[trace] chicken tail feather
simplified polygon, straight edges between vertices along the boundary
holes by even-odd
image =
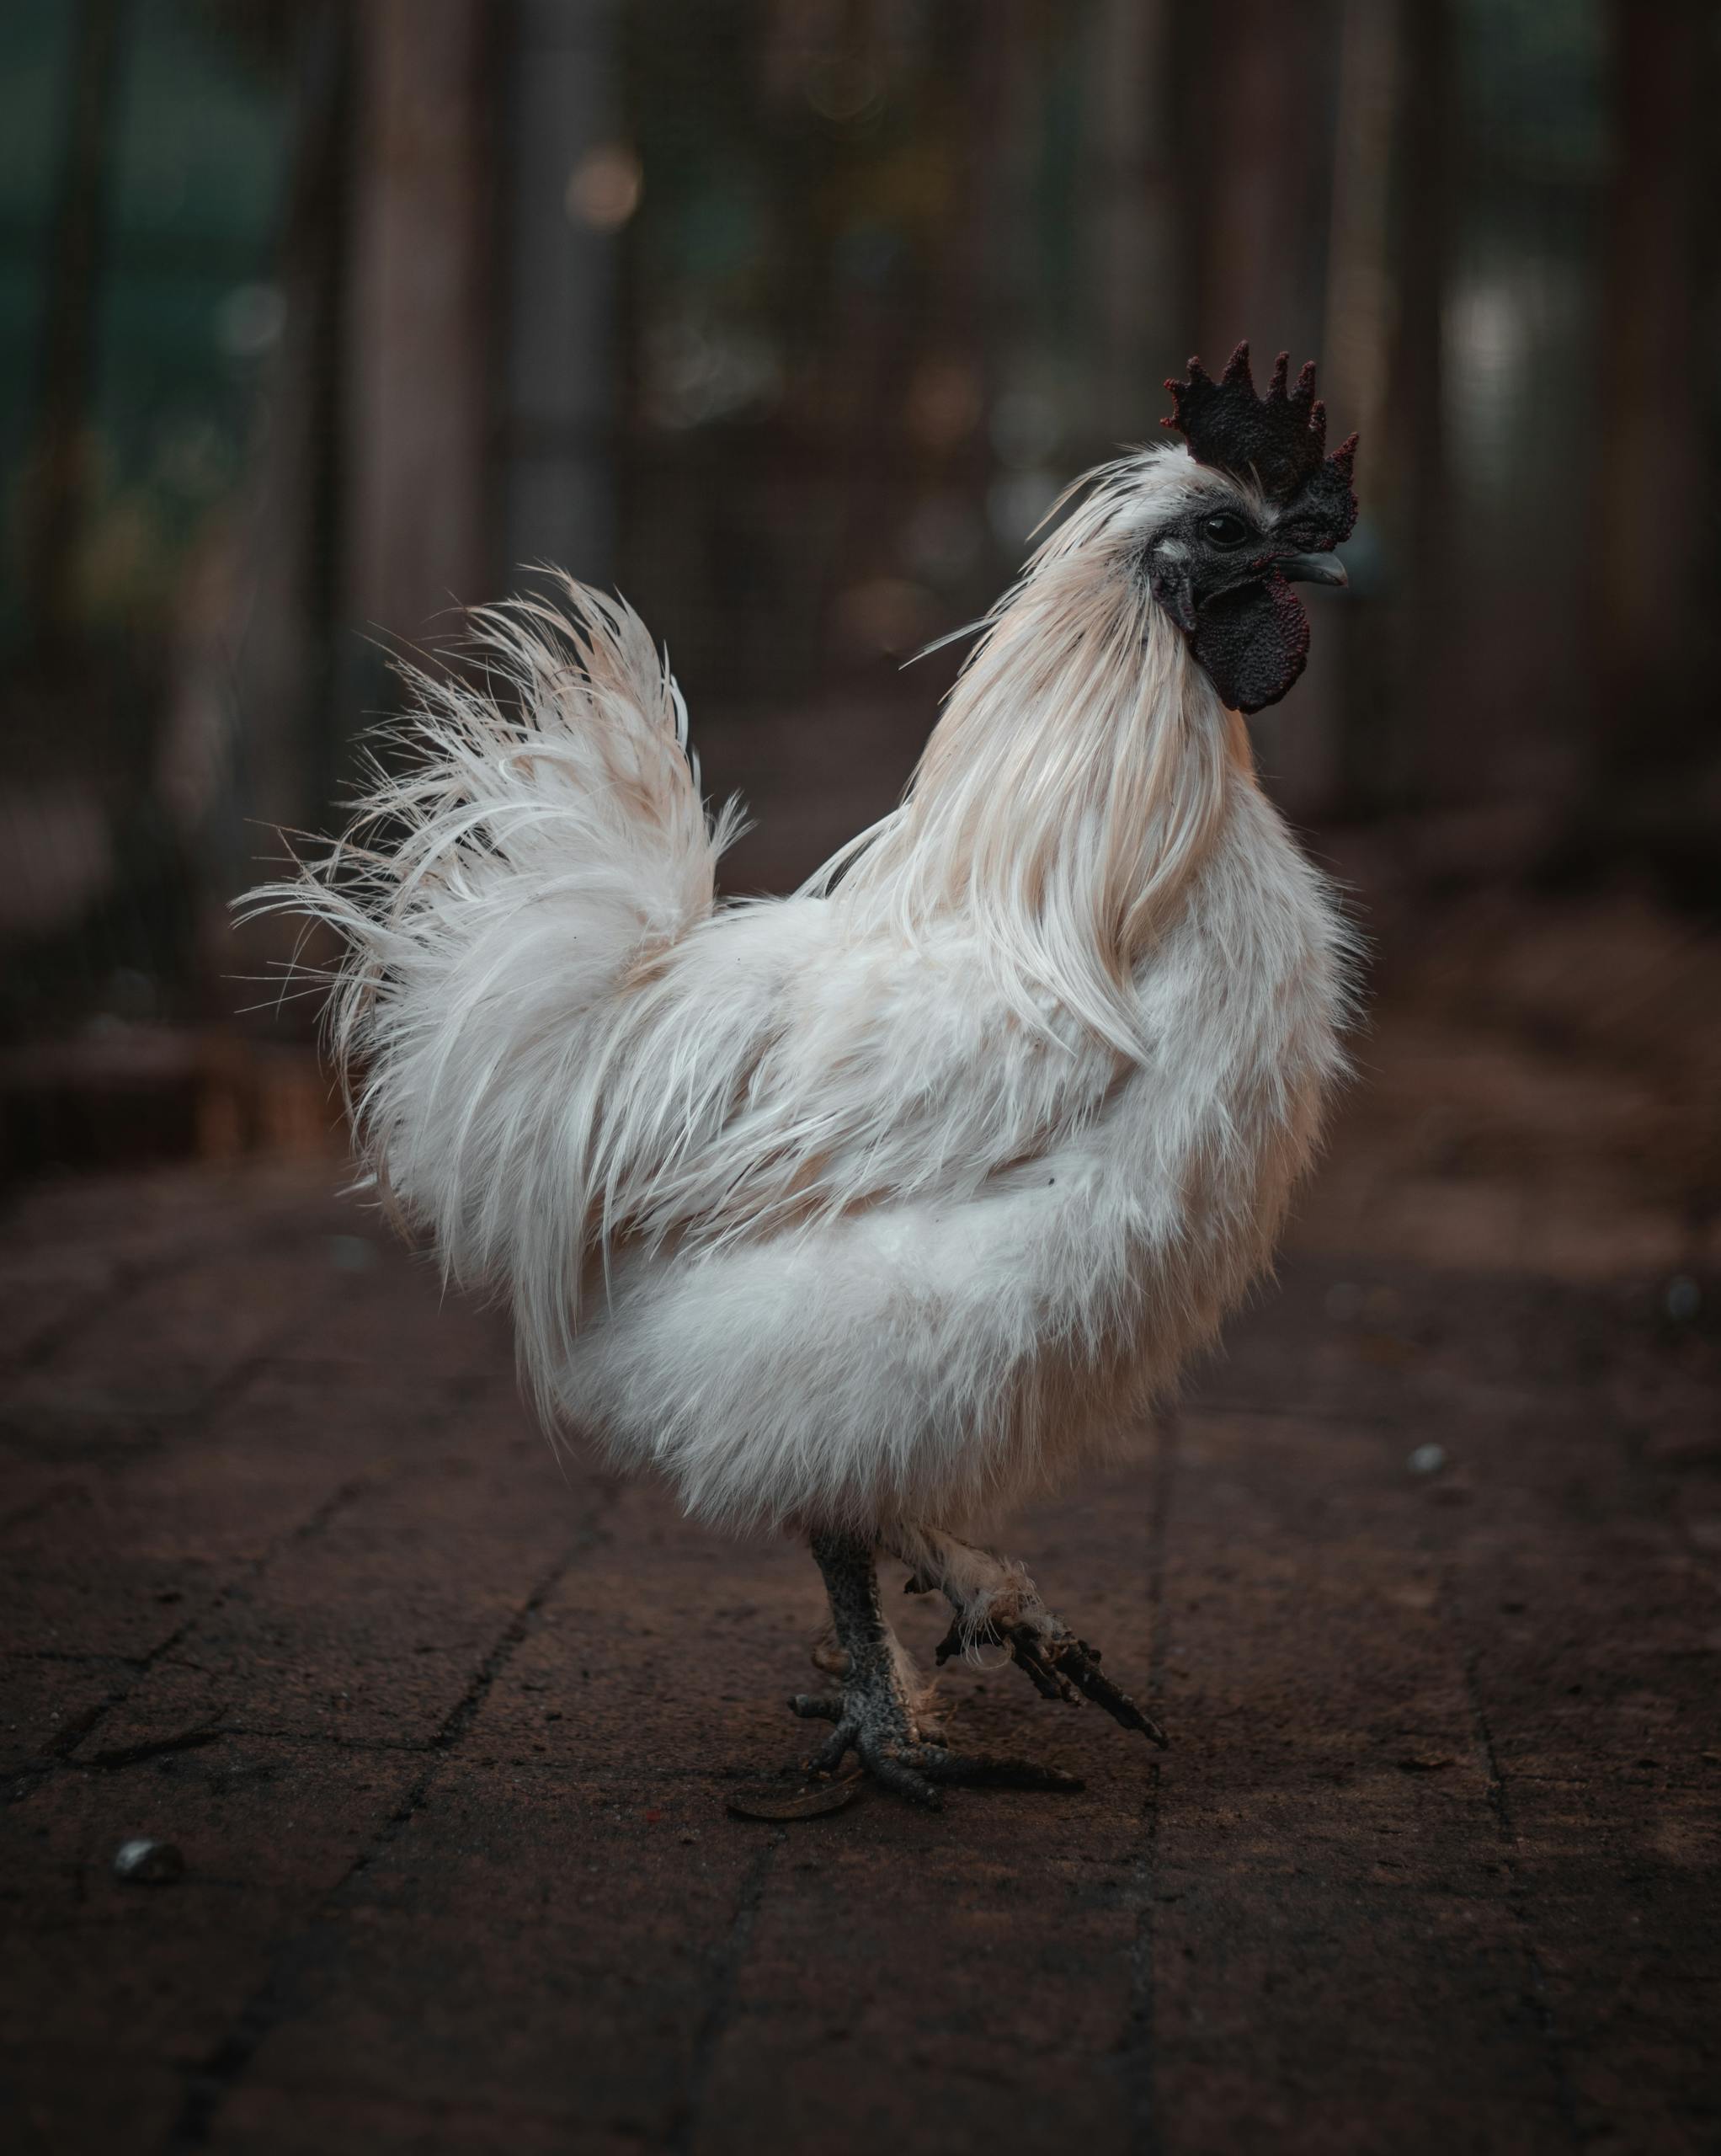
[[[679,688],[637,616],[622,602],[563,579],[564,606],[523,599],[472,615],[471,667],[438,676],[403,666],[414,702],[397,734],[407,754],[396,769],[372,761],[370,788],[346,835],[327,855],[244,900],[248,913],[296,912],[333,931],[343,948],[330,968],[300,967],[328,985],[328,1035],[369,1176],[404,1221],[433,1235],[447,1273],[469,1284],[506,1285],[541,1307],[517,1310],[525,1337],[570,1342],[579,1294],[606,1017],[628,983],[712,910],[716,861],[739,828],[737,804],[707,817]]]

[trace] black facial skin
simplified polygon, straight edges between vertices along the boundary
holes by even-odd
[[[1244,510],[1209,499],[1157,531],[1147,545],[1143,565],[1154,597],[1188,639],[1193,654],[1226,705],[1248,715],[1282,698],[1303,670],[1309,642],[1309,619],[1289,586],[1295,580],[1342,584],[1346,577],[1330,549],[1348,534],[1312,503],[1296,504],[1270,533],[1260,529]]]

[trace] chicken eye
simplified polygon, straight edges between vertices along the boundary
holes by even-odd
[[[1242,516],[1232,511],[1222,510],[1207,517],[1202,525],[1204,536],[1212,545],[1223,548],[1234,547],[1244,542],[1250,536],[1249,527]]]

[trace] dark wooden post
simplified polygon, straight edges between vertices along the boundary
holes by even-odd
[[[1374,453],[1369,483],[1382,506],[1393,588],[1388,597],[1384,639],[1387,688],[1369,735],[1369,755],[1355,767],[1363,805],[1391,808],[1441,788],[1441,708],[1448,693],[1449,494],[1442,406],[1443,314],[1452,239],[1453,36],[1450,0],[1410,0],[1403,10],[1395,246],[1396,310],[1383,438]]]
[[[488,484],[490,331],[490,13],[482,0],[367,0],[360,16],[359,62],[362,117],[354,141],[355,236],[346,329],[349,369],[345,451],[349,491],[348,607],[354,624],[414,639],[453,606],[493,596]]]
[[[621,368],[616,303],[621,230],[631,211],[627,146],[622,141],[617,0],[515,0],[502,90],[507,150],[502,190],[504,223],[499,510],[503,571],[512,585],[521,567],[549,562],[600,586],[610,574],[614,558],[613,440]]]
[[[1293,8],[1279,0],[1228,0],[1227,6],[1202,10],[1195,28],[1193,104],[1180,128],[1185,209],[1191,237],[1196,333],[1193,345],[1212,367],[1222,366],[1238,339],[1248,338],[1260,383],[1278,350],[1319,359],[1331,202],[1331,122],[1342,11],[1334,0]],[[1262,715],[1253,728],[1265,773],[1292,814],[1314,817],[1333,808],[1338,784],[1346,627],[1343,605],[1316,595],[1309,607],[1316,626],[1308,673],[1285,708]]]
[[[1084,133],[1086,186],[1083,211],[1089,230],[1098,346],[1094,365],[1095,453],[1106,453],[1117,443],[1151,439],[1165,403],[1160,383],[1184,360],[1190,332],[1181,303],[1186,280],[1180,175],[1172,132],[1172,10],[1168,0],[1101,0],[1094,14],[1087,88],[1091,119]]]
[[[88,404],[94,356],[97,288],[106,210],[124,0],[80,0],[74,39],[66,141],[55,216],[36,433],[28,490],[23,569],[33,640],[43,648],[59,640],[69,624],[74,556],[85,502],[89,419]]]
[[[1196,258],[1197,343],[1206,356],[1222,363],[1236,340],[1247,335],[1258,355],[1289,347],[1300,355],[1313,350],[1321,319],[1319,264],[1326,224],[1324,157],[1329,110],[1329,71],[1337,11],[1329,0],[1313,7],[1287,7],[1282,0],[1232,0],[1226,7],[1203,11],[1199,139],[1186,140],[1186,153],[1200,163],[1185,179],[1201,243]]]
[[[1714,482],[1712,403],[1713,350],[1705,347],[1704,318],[1713,306],[1714,261],[1703,261],[1718,176],[1712,120],[1718,11],[1709,0],[1613,0],[1610,11],[1615,150],[1599,315],[1600,419],[1592,448],[1597,479],[1591,542],[1592,618],[1598,643],[1596,782],[1609,795],[1620,778],[1683,758],[1698,737],[1711,744],[1717,691],[1707,659],[1718,645],[1708,584],[1715,569],[1715,541],[1705,525]]]

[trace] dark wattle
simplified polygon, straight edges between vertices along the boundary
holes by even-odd
[[[1276,573],[1265,579],[1220,594],[1200,606],[1191,643],[1194,654],[1227,706],[1247,714],[1271,705],[1282,697],[1303,670],[1311,634],[1306,612],[1284,579]]]

